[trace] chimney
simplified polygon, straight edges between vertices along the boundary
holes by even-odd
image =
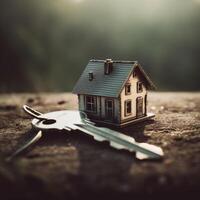
[[[89,76],[89,81],[92,81],[94,78],[93,72],[91,70],[88,74]]]
[[[113,68],[113,63],[112,59],[106,59],[104,62],[104,74],[107,75],[108,75],[112,72]]]

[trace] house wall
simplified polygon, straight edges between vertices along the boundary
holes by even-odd
[[[104,120],[102,121],[104,121],[106,117],[105,114],[105,101],[107,98],[108,97],[103,97],[97,96],[97,111],[96,113],[92,113],[86,112],[90,117],[94,117],[94,119]],[[113,99],[114,103],[114,119],[112,119],[116,122],[119,122],[120,120],[119,103],[119,99],[117,98],[110,98],[108,99]],[[85,95],[78,94],[80,95],[78,95],[79,101],[79,110],[80,110],[85,112],[86,111],[85,106]]]
[[[84,111],[85,108],[84,103],[84,95],[80,95],[80,93],[78,96],[79,108],[80,111]]]
[[[147,94],[147,90],[145,86],[143,85],[142,84],[143,89],[141,93],[137,93],[137,82],[140,81],[137,75],[136,74],[133,78],[133,74],[131,74],[127,82],[131,84],[131,94],[127,95],[125,93],[125,85],[120,95],[121,103],[121,120],[127,120],[127,119],[136,117],[136,101],[137,97],[143,97],[143,114],[145,114],[145,95]],[[128,99],[132,100],[132,111],[131,115],[127,116],[125,116],[125,105],[124,105],[126,100],[130,100]]]

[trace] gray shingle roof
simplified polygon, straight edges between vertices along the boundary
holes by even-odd
[[[104,72],[104,60],[90,60],[88,64],[77,82],[73,90],[73,93],[80,94],[94,95],[98,96],[113,97],[118,97],[125,83],[129,76],[132,72],[135,66],[134,64],[137,64],[137,61],[113,61],[113,70],[109,75],[105,75]],[[95,78],[91,81],[89,81],[88,74],[89,72],[93,72]]]

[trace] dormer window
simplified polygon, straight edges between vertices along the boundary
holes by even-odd
[[[142,82],[137,82],[137,93],[141,93],[143,91]]]
[[[125,95],[130,95],[131,93],[131,85],[132,84],[128,83],[125,85]]]
[[[89,78],[89,81],[92,81],[94,77],[93,72],[91,70],[88,74]]]

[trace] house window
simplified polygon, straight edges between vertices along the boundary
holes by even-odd
[[[126,100],[125,103],[125,114],[124,112],[125,116],[127,116],[131,115],[132,111],[132,107],[131,102],[132,104],[131,100]]]
[[[125,95],[127,95],[131,94],[131,84],[126,84],[125,87]]]
[[[141,93],[143,91],[142,82],[137,82],[137,93]]]
[[[93,72],[91,70],[88,74],[89,76],[89,81],[92,81],[94,78]]]
[[[97,102],[96,97],[92,96],[86,96],[85,99],[86,110],[92,112],[96,112],[97,108]]]

